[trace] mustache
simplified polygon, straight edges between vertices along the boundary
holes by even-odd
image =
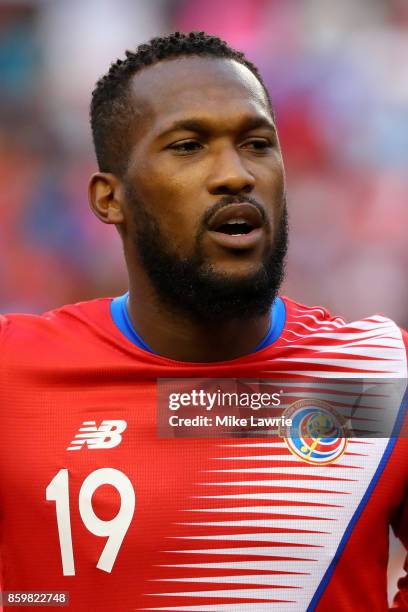
[[[200,225],[201,228],[207,228],[209,221],[214,214],[227,205],[234,204],[249,203],[255,207],[259,212],[262,218],[262,222],[265,223],[266,219],[265,211],[262,205],[254,198],[250,196],[237,196],[225,195],[220,198],[212,207],[205,212],[201,220]]]

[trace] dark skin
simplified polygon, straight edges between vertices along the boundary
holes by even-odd
[[[198,225],[202,215],[226,195],[252,197],[262,206],[266,221],[259,240],[246,249],[226,248],[212,239],[209,231],[203,233],[201,246],[206,262],[210,263],[214,271],[239,278],[251,277],[261,265],[263,254],[273,241],[284,203],[285,182],[283,162],[275,126],[263,88],[251,71],[233,60],[206,58],[192,56],[164,61],[142,70],[133,77],[131,87],[136,116],[127,171],[124,177],[99,172],[90,177],[89,198],[92,209],[103,222],[117,225],[122,238],[129,277],[129,313],[136,331],[157,354],[181,361],[194,362],[225,361],[251,353],[267,332],[270,324],[270,314],[260,315],[247,320],[228,319],[224,322],[198,321],[181,308],[164,306],[142,265],[134,238],[137,221],[134,203],[127,202],[125,185],[131,185],[138,198],[159,221],[161,231],[169,240],[175,252],[181,256],[190,256],[194,248]]]

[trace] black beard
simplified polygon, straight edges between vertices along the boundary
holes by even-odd
[[[184,312],[196,320],[210,322],[237,319],[249,319],[266,314],[270,309],[284,277],[285,259],[288,241],[288,225],[286,201],[283,201],[282,216],[276,229],[274,243],[266,254],[259,270],[248,278],[232,278],[227,275],[215,272],[211,264],[205,263],[201,252],[200,239],[203,229],[198,233],[194,255],[188,258],[182,258],[170,249],[171,240],[163,235],[158,221],[135,195],[132,188],[127,186],[126,195],[129,205],[134,207],[137,217],[135,225],[137,229],[133,240],[148,277],[162,302],[172,309]],[[235,202],[238,198],[225,198]],[[245,201],[252,199],[246,196]]]

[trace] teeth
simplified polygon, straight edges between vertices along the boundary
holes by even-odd
[[[246,224],[246,221],[244,219],[240,218],[236,219],[232,219],[226,222],[226,224]]]

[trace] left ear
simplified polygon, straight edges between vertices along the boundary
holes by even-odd
[[[88,198],[90,206],[95,215],[104,223],[109,224],[122,225],[125,219],[123,211],[123,191],[121,182],[114,174],[98,172],[91,176],[88,188]]]

